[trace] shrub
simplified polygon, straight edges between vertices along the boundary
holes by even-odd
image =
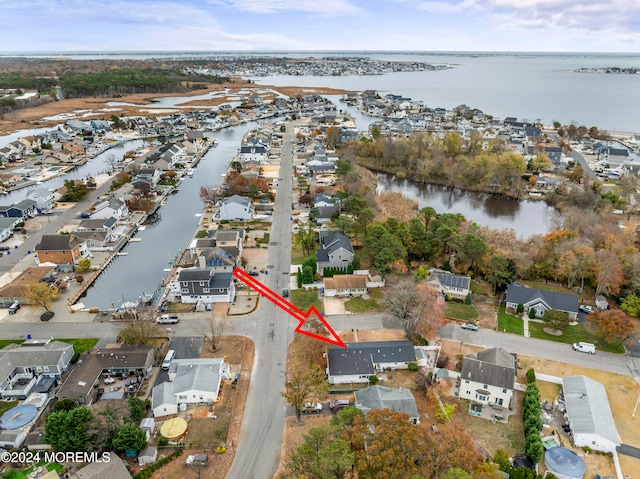
[[[472,302],[472,298],[471,293],[468,293],[466,297],[465,298],[464,302],[465,304],[470,305]]]
[[[218,446],[216,450],[216,451],[218,454],[222,454],[226,452],[226,448],[223,446]]]
[[[419,367],[416,362],[411,362],[409,363],[408,364],[408,369],[411,371],[418,371]]]
[[[168,446],[169,442],[167,438],[163,437],[161,437],[158,441],[158,446],[160,447],[164,447]]]
[[[376,385],[379,381],[378,377],[376,375],[372,375],[369,377],[369,381],[370,385]]]
[[[524,311],[524,305],[521,303],[519,303],[517,307],[517,312],[518,314],[522,314]]]
[[[536,382],[536,378],[534,369],[528,369],[526,373],[526,383],[529,384],[534,383]]]
[[[531,308],[530,307],[528,314],[529,319],[535,319],[535,309]]]
[[[81,275],[77,275],[76,278],[76,282],[80,284],[81,283],[84,281],[84,277]]]

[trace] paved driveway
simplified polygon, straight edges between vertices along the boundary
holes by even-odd
[[[324,311],[324,315],[333,315],[346,314],[344,305],[345,299],[333,297],[326,297],[323,299]]]
[[[203,337],[197,337],[191,338],[187,337],[174,337],[169,348],[176,351],[175,359],[186,359],[199,358],[203,347]],[[168,375],[168,371],[160,370],[155,383],[157,385],[169,380]]]

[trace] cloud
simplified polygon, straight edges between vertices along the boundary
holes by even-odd
[[[228,0],[214,3],[226,4],[242,11],[261,14],[268,14],[282,12],[305,12],[317,14],[321,14],[325,16],[338,16],[347,14],[351,15],[364,13],[362,9],[352,3],[348,0],[325,0],[320,2],[305,0]]]

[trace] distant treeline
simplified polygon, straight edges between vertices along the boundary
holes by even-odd
[[[100,96],[113,97],[137,93],[150,93],[181,92],[193,89],[206,88],[207,83],[221,83],[229,81],[228,77],[207,76],[199,75],[186,75],[178,69],[138,68],[114,68],[97,72],[88,72],[68,71],[59,75],[59,80],[51,77],[42,77],[30,72],[12,72],[0,73],[0,89],[37,90],[41,92],[47,92],[53,87],[59,84],[66,98],[74,98],[92,96]]]
[[[57,84],[57,80],[50,77],[41,77],[37,76],[33,73],[27,72],[0,72],[0,89],[8,89],[37,90],[41,92],[48,91]]]

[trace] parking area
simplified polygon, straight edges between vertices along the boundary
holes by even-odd
[[[202,337],[195,337],[191,338],[185,337],[180,337],[176,338],[172,338],[170,349],[176,350],[175,359],[199,358],[202,352],[204,340]],[[155,386],[169,380],[167,371],[160,370],[155,382]]]

